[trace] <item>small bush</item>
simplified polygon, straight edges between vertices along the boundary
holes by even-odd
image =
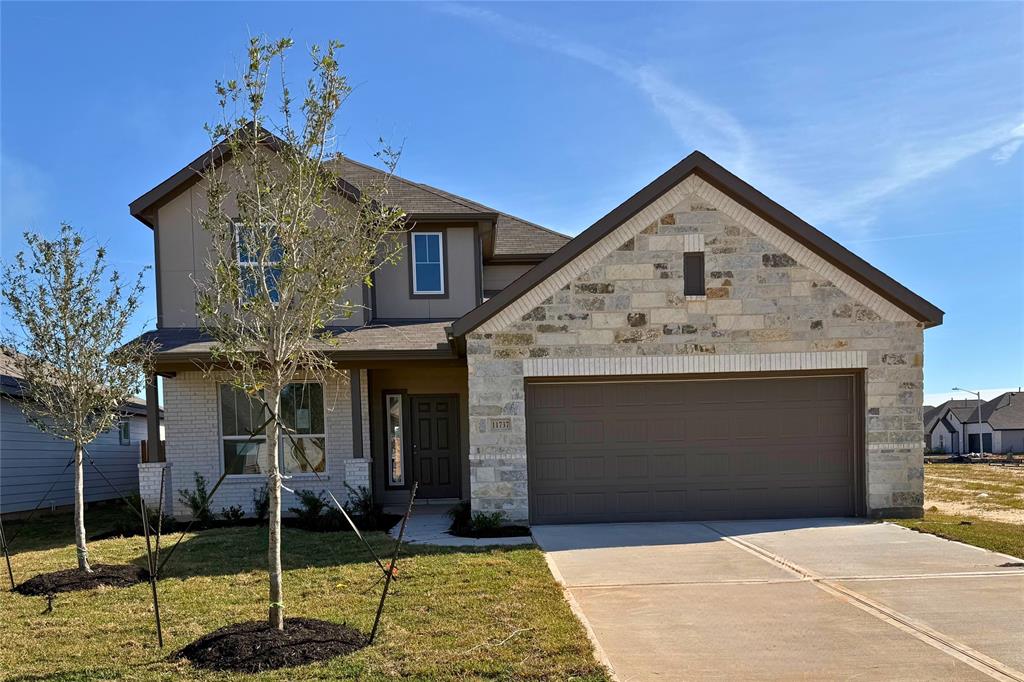
[[[200,473],[195,472],[194,476],[195,484],[195,490],[179,489],[179,501],[191,510],[192,518],[202,526],[210,525],[215,519],[214,513],[209,508],[210,498],[207,489],[207,481]]]
[[[320,528],[324,510],[329,504],[323,492],[316,493],[310,490],[298,490],[296,494],[300,502],[300,507],[289,507],[288,511],[294,515],[299,526],[313,530]]]
[[[502,526],[506,517],[504,512],[498,511],[490,513],[482,512],[475,512],[472,516],[472,531],[477,532],[492,531]]]
[[[374,504],[371,492],[367,487],[361,486],[357,489],[346,482],[344,484],[349,494],[348,499],[344,505],[347,512],[351,515],[357,515],[369,518],[375,516],[378,510],[377,506]]]
[[[252,499],[255,519],[262,523],[266,521],[269,513],[269,493],[266,482],[259,488],[254,488]]]
[[[472,513],[469,501],[464,500],[459,502],[448,510],[447,514],[451,520],[449,531],[454,534],[459,535],[469,533],[472,529]]]
[[[242,520],[245,514],[241,506],[237,505],[233,505],[229,507],[221,509],[221,517],[226,521],[233,524],[238,523]]]

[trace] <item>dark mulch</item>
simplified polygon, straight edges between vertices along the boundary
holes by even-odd
[[[285,527],[293,528],[315,532],[351,532],[351,527],[338,512],[337,514],[323,515],[311,522],[292,517],[286,517],[281,521]],[[362,531],[377,531],[386,532],[390,530],[401,520],[402,516],[397,514],[381,513],[372,517],[360,516],[353,516],[352,518],[356,526]]]
[[[507,525],[495,528],[478,530],[450,530],[449,533],[454,536],[479,539],[513,537],[523,537],[531,535],[528,526],[516,525]]]
[[[284,631],[271,628],[266,621],[255,621],[233,624],[206,635],[175,653],[171,658],[184,659],[201,668],[251,673],[323,661],[358,650],[367,644],[365,635],[351,626],[313,619],[299,618],[286,618]]]
[[[85,572],[76,568],[37,575],[16,586],[15,591],[21,594],[30,596],[54,594],[64,592],[87,590],[102,586],[119,587],[127,587],[149,580],[149,573],[143,568],[136,565],[116,565],[98,564],[92,566],[92,572]]]

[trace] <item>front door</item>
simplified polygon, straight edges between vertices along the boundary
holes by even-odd
[[[460,498],[458,395],[441,395],[437,396],[410,396],[412,423],[412,443],[413,479],[419,481],[418,498]]]

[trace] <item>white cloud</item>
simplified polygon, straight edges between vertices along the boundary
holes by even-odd
[[[813,223],[838,227],[850,237],[869,237],[879,203],[910,186],[946,172],[970,157],[992,150],[993,161],[1004,163],[1024,144],[1024,125],[1020,114],[971,123],[956,119],[917,120],[890,133],[889,140],[882,140],[867,122],[858,120],[856,126],[823,121],[813,133],[803,126],[759,138],[745,126],[738,116],[649,65],[636,63],[596,46],[585,44],[541,27],[530,25],[484,8],[460,4],[431,5],[435,10],[486,26],[510,40],[563,55],[610,73],[643,93],[681,141],[709,153],[729,169],[751,182]],[[850,163],[851,149],[873,149],[868,162]],[[875,135],[869,140],[860,139],[866,134]],[[807,142],[812,135],[817,142]]]

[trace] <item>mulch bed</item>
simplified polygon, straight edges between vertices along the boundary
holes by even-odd
[[[286,618],[284,631],[272,629],[266,621],[251,621],[231,625],[204,636],[174,654],[173,658],[187,660],[197,667],[209,669],[251,673],[323,661],[358,650],[367,644],[365,635],[351,626],[313,619],[299,618]]]
[[[491,529],[476,531],[471,530],[467,531],[463,530],[458,531],[450,530],[449,534],[459,537],[463,537],[479,539],[514,537],[523,537],[531,535],[528,526],[516,525],[507,525]]]
[[[92,572],[85,572],[76,568],[37,575],[16,586],[15,591],[21,594],[30,596],[49,595],[58,593],[93,589],[102,586],[119,587],[127,587],[149,580],[149,573],[143,568],[136,565],[116,565],[98,564],[92,566]]]

